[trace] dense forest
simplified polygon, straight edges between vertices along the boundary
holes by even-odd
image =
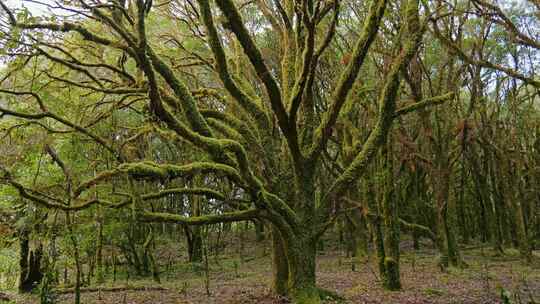
[[[540,1],[533,0],[0,0],[0,303],[292,303],[540,303],[540,33]]]

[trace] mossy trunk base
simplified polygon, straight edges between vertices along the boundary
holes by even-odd
[[[319,291],[319,289],[314,286],[309,286],[311,287],[304,287],[299,289],[291,290],[291,295],[292,303],[297,304],[317,304],[322,303],[321,299],[321,295]]]
[[[400,290],[401,288],[399,269],[399,266],[398,262],[393,259],[387,257],[384,262],[385,268],[385,272],[384,287],[389,290],[394,291]]]

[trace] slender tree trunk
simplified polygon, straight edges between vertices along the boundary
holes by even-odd
[[[519,178],[514,164],[509,159],[504,162],[502,169],[505,172],[501,172],[507,178],[507,183],[503,187],[508,208],[513,221],[514,226],[515,238],[522,258],[528,263],[530,263],[532,258],[532,252],[527,235],[527,231],[523,206],[519,196]]]
[[[413,196],[412,200],[413,206],[413,219],[415,223],[422,223],[422,217],[420,212],[421,194],[420,190],[422,178],[420,168],[417,168],[413,176]],[[413,231],[413,247],[415,250],[419,250],[419,241],[420,235],[416,228]]]
[[[386,255],[385,251],[384,238],[380,214],[379,209],[371,181],[367,180],[366,183],[366,194],[368,205],[370,217],[370,229],[372,233],[374,246],[375,247],[378,260],[379,273],[384,280],[386,273],[386,268],[384,263]]]
[[[532,259],[532,253],[527,234],[522,203],[518,199],[514,199],[512,204],[515,209],[514,214],[516,224],[518,239],[520,253],[523,259],[528,263],[530,263]]]
[[[385,177],[383,199],[382,206],[385,231],[384,246],[385,255],[384,258],[384,277],[383,284],[386,289],[393,290],[397,290],[401,289],[399,266],[399,244],[400,240],[399,217],[398,207],[396,203],[393,175],[393,158],[390,133],[387,142],[382,148],[382,154],[384,161],[384,173]]]
[[[447,230],[448,252],[449,260],[452,266],[456,266],[460,267],[464,266],[463,262],[461,259],[460,253],[458,247],[457,235],[456,230],[457,225],[456,212],[456,202],[449,194],[448,196],[447,221],[446,226]]]
[[[489,179],[488,179],[491,166],[489,166],[489,151],[484,147],[484,152],[487,160],[486,165],[482,169],[473,145],[471,145],[467,151],[472,167],[472,178],[476,195],[478,199],[480,210],[480,230],[481,238],[483,242],[489,241],[493,237],[494,248],[499,251],[500,242],[499,241],[496,229],[497,221],[496,216],[491,207],[491,195],[489,191]],[[500,247],[500,252],[502,252],[502,247]]]
[[[103,220],[102,215],[101,208],[98,204],[96,212],[97,221],[96,219],[97,230],[96,251],[96,257],[97,283],[104,283],[103,256],[102,250],[103,246]]]
[[[466,178],[465,163],[465,158],[463,155],[461,164],[460,175],[459,194],[456,203],[456,207],[457,213],[460,232],[462,239],[463,243],[468,244],[470,240],[469,230],[467,226],[466,219],[466,214],[465,191]]]
[[[446,163],[439,163],[434,171],[434,181],[433,185],[437,209],[437,221],[436,225],[437,237],[437,242],[441,255],[440,265],[442,269],[450,265],[455,266],[460,266],[461,262],[454,232],[454,228],[452,224],[451,204],[449,195],[450,177],[450,173],[445,160],[441,160]]]
[[[188,236],[188,254],[189,262],[194,263],[199,263],[203,262],[203,253],[202,242],[201,227],[195,226],[193,227],[186,227]],[[201,215],[201,198],[195,195],[190,196],[191,202],[191,215],[195,217]],[[192,182],[196,185],[196,180]]]
[[[261,242],[263,241],[265,237],[264,232],[264,225],[262,221],[260,221],[256,220],[258,221],[253,221],[255,229],[256,239],[257,242]]]
[[[349,213],[345,216],[348,234],[348,238],[350,238],[350,246],[349,250],[353,258],[353,262],[352,266],[354,272],[356,264],[360,264],[364,258],[368,255],[368,241],[366,233],[366,229],[363,217],[359,210],[354,210]]]
[[[116,282],[117,274],[117,259],[116,254],[113,250],[112,256],[113,270],[113,283]]]
[[[519,198],[517,194],[518,189],[516,184],[513,190],[514,191],[509,200],[509,206],[512,210],[511,213],[515,222],[516,236],[521,257],[528,263],[530,263],[532,259],[532,253],[528,238],[525,220],[524,209],[522,203]]]
[[[188,258],[189,262],[194,263],[201,263],[203,260],[202,244],[201,227],[191,227],[185,226],[185,232],[187,241],[188,251]]]
[[[495,243],[495,247],[496,251],[502,254],[503,252],[503,244],[505,240],[509,240],[508,231],[508,226],[504,225],[505,221],[504,218],[505,210],[504,205],[505,205],[500,182],[499,182],[495,164],[496,159],[492,153],[490,153],[490,159],[492,164],[489,171],[492,190],[490,195],[493,212],[495,220],[494,221]]]
[[[446,216],[447,212],[446,211],[447,207],[445,202],[441,202],[437,199],[437,219],[436,223],[437,241],[437,246],[439,249],[441,255],[439,263],[442,268],[447,268],[449,265],[448,247],[446,223]]]
[[[81,285],[81,281],[82,267],[80,259],[79,252],[78,242],[74,233],[69,212],[66,212],[66,225],[69,233],[73,248],[73,253],[75,261],[76,270],[75,289],[75,298],[74,300],[75,304],[80,304],[80,297],[81,293],[80,291]]]

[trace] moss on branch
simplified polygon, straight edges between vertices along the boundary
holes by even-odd
[[[209,215],[194,217],[186,217],[174,214],[167,213],[147,212],[143,212],[138,215],[138,219],[144,222],[174,223],[189,225],[204,225],[239,221],[250,220],[258,217],[260,212],[258,209],[249,209],[244,211],[232,212],[228,212],[217,215]]]
[[[403,115],[422,109],[432,106],[438,105],[443,103],[447,101],[448,100],[453,98],[455,94],[452,92],[446,94],[426,99],[422,101],[411,104],[407,106],[405,106],[396,110],[394,116],[397,117]]]
[[[419,28],[419,22],[418,3],[411,0],[407,7],[407,22],[404,26],[406,37],[404,44],[401,48],[399,54],[393,59],[382,90],[379,96],[378,102],[379,106],[379,115],[375,124],[362,148],[356,155],[351,163],[345,170],[334,182],[324,196],[320,207],[317,212],[324,222],[330,213],[332,198],[341,196],[347,188],[362,175],[378,149],[384,144],[393,122],[395,113],[397,94],[399,90],[400,80],[400,72],[407,66],[419,47],[424,31],[423,29]]]
[[[226,55],[221,42],[220,37],[215,27],[209,2],[208,0],[199,0],[202,19],[206,27],[208,43],[214,56],[215,62],[215,68],[225,88],[247,113],[253,116],[260,128],[265,129],[270,129],[270,121],[263,109],[246,94],[234,80],[228,68]]]
[[[221,201],[225,201],[226,199],[225,195],[213,189],[200,187],[201,188],[174,188],[168,189],[154,193],[145,194],[140,197],[144,200],[157,199],[173,194],[188,195],[188,194],[199,195],[203,195],[209,198],[213,198]]]
[[[312,159],[319,156],[327,141],[331,135],[332,129],[336,122],[340,112],[354,83],[367,55],[368,51],[378,32],[379,27],[386,8],[387,0],[375,0],[372,3],[361,33],[359,38],[356,43],[351,60],[344,71],[341,75],[333,95],[333,100],[327,112],[325,113],[319,126],[314,133],[314,138],[312,146],[309,152],[308,159]]]

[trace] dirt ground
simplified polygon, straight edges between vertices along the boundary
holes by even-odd
[[[462,269],[451,268],[446,272],[441,272],[437,265],[437,255],[432,251],[408,252],[402,255],[401,261],[402,291],[392,292],[382,290],[375,260],[371,258],[360,264],[356,264],[353,271],[351,259],[334,251],[321,254],[318,259],[318,286],[335,292],[345,299],[339,303],[359,303],[442,304],[458,303],[463,304],[502,303],[502,292],[512,301],[508,303],[540,303],[540,253],[536,251],[536,262],[531,266],[525,266],[517,257],[517,252],[508,250],[506,256],[496,258],[491,251],[476,248],[462,251],[463,259],[468,266]],[[242,259],[234,258],[210,260],[209,288],[210,296],[207,296],[204,272],[196,272],[180,267],[174,267],[162,276],[164,290],[100,292],[83,292],[81,304],[89,304],[120,303],[125,304],[185,304],[189,303],[252,304],[288,303],[287,299],[272,296],[268,287],[271,279],[270,257],[266,255],[258,258]],[[128,281],[130,287],[153,286],[157,285],[146,279]],[[28,304],[39,303],[36,296],[15,299],[14,303]],[[73,303],[73,294],[59,295],[59,303]],[[126,286],[126,281],[119,281],[114,286]],[[326,303],[338,303],[335,299]]]

